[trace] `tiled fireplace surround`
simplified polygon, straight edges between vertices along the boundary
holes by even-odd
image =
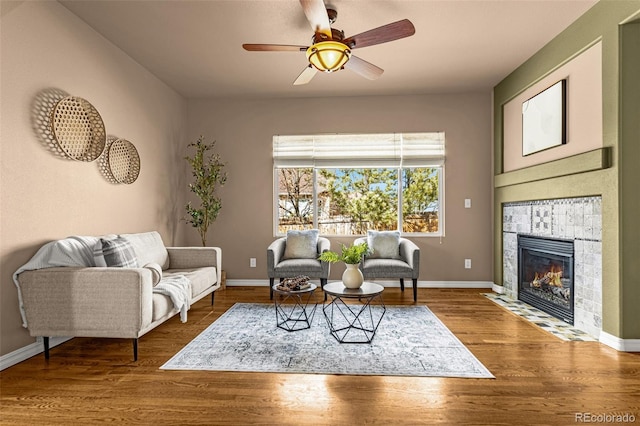
[[[521,234],[570,240],[574,240],[574,327],[598,339],[602,328],[602,230],[601,197],[582,197],[507,203],[503,204],[503,288],[506,296],[517,300],[518,276],[518,262],[517,235]]]

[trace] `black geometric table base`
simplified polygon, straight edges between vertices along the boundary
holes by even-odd
[[[300,330],[309,329],[311,325],[317,307],[317,303],[314,291],[317,287],[314,283],[309,288],[297,291],[282,291],[277,289],[275,284],[273,288],[275,294],[274,301],[277,327],[290,332]]]
[[[342,297],[329,294],[331,301],[327,304],[323,305],[323,312],[330,330],[331,335],[340,343],[371,343],[374,337],[380,323],[386,311],[381,294],[377,294],[370,296],[362,296],[358,298],[359,303],[353,303],[349,304],[345,303]]]

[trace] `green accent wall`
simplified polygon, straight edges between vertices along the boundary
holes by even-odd
[[[640,339],[640,261],[640,153],[640,65],[640,23],[632,20],[640,17],[640,0],[602,0],[497,85],[494,89],[494,277],[495,284],[502,285],[502,204],[509,202],[542,199],[602,195],[603,286],[603,331],[622,339]],[[565,64],[599,40],[602,44],[602,71],[603,149],[599,152],[582,154],[560,160],[573,174],[559,176],[553,167],[539,165],[507,173],[503,173],[503,106],[511,99],[556,69]]]
[[[636,338],[640,338],[640,315],[636,313],[640,304],[640,20],[620,26],[620,116],[619,139],[619,165],[620,233],[620,265],[621,305],[622,335]]]

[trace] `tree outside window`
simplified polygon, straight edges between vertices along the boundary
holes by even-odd
[[[313,173],[314,168],[279,168],[277,173],[279,190],[278,231],[283,234],[290,229],[318,228],[323,235],[364,235],[369,230],[390,230],[401,229],[406,233],[436,233],[440,231],[438,218],[440,211],[439,195],[441,167],[429,168],[319,168]],[[398,187],[402,187],[402,209],[399,209]],[[317,216],[317,223],[313,220]]]

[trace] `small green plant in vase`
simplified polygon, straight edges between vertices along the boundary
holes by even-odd
[[[342,281],[345,287],[353,289],[360,288],[364,280],[362,273],[358,267],[359,264],[366,255],[371,254],[367,243],[362,243],[360,244],[348,246],[342,245],[342,249],[340,253],[330,251],[326,251],[321,254],[318,259],[322,261],[331,263],[344,262],[346,266],[346,269],[342,276]]]

